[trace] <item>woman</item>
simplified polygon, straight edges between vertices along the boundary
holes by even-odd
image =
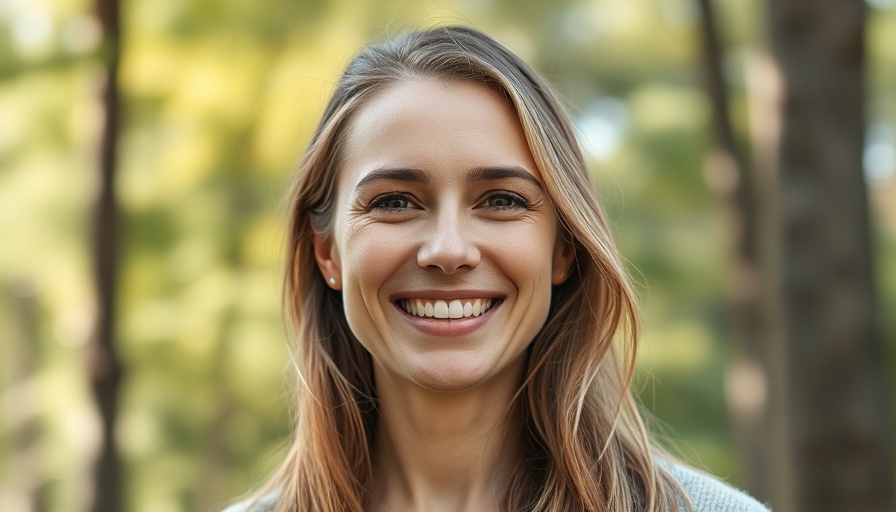
[[[759,511],[766,508],[718,481],[668,461],[651,444],[629,389],[638,329],[634,298],[568,119],[549,87],[523,62],[486,35],[466,27],[442,27],[404,35],[361,52],[343,73],[305,156],[293,190],[285,294],[295,332],[295,366],[298,374],[296,439],[283,465],[254,499],[236,506],[233,510],[330,512],[398,510],[664,511],[668,510]]]

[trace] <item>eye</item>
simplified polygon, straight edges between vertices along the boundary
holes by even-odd
[[[387,193],[376,197],[368,204],[368,210],[375,210],[398,211],[416,207],[407,195],[402,193]]]
[[[528,208],[529,204],[527,200],[520,195],[507,191],[495,191],[497,192],[490,193],[484,202],[482,206],[496,210],[511,210],[523,208]]]

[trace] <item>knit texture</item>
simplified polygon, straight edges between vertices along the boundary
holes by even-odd
[[[670,463],[662,463],[665,468],[680,484],[690,500],[694,508],[694,512],[768,512],[771,510],[743,492],[714,477],[684,466]],[[276,494],[267,496],[250,509],[249,502],[238,503],[227,508],[222,512],[272,512],[276,499]],[[682,510],[686,510],[681,499]]]
[[[691,501],[695,512],[769,512],[770,508],[763,505],[747,494],[714,477],[687,467],[675,464],[662,464],[680,484]]]

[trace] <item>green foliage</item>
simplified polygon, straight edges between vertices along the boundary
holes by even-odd
[[[472,23],[495,35],[529,60],[558,87],[594,149],[618,138],[594,156],[595,176],[643,297],[645,328],[637,389],[684,455],[716,472],[735,477],[741,472],[721,385],[734,343],[726,305],[730,277],[730,232],[704,176],[704,159],[709,146],[709,107],[701,91],[694,7],[685,0],[646,2],[430,1],[226,1],[134,0],[124,3],[124,52],[120,81],[124,100],[117,192],[123,210],[117,336],[126,369],[117,437],[127,465],[129,510],[137,511],[213,510],[252,487],[273,468],[290,430],[288,357],[279,311],[284,190],[342,64],[368,38],[446,21]],[[98,439],[84,363],[93,315],[89,231],[99,128],[97,89],[103,78],[97,29],[86,1],[0,2],[0,232],[0,337],[0,460],[0,510],[15,510],[22,497],[37,492],[51,510],[73,510],[86,501],[91,457]],[[873,11],[869,38],[873,122],[896,126],[896,9]],[[878,239],[878,264],[884,312],[896,309],[896,178],[871,187]],[[760,15],[756,2],[719,1],[724,35],[734,48],[728,60],[738,113],[745,110],[744,50],[756,46]],[[891,338],[896,329],[893,315],[884,315]],[[745,138],[746,114],[735,115]]]

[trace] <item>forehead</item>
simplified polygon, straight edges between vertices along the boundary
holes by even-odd
[[[415,79],[396,82],[368,98],[355,114],[346,132],[343,173],[348,181],[357,181],[373,169],[385,167],[409,167],[431,172],[438,172],[498,165],[515,165],[530,171],[540,182],[540,177],[515,109],[500,91],[482,84],[466,81],[444,81],[433,79]]]

